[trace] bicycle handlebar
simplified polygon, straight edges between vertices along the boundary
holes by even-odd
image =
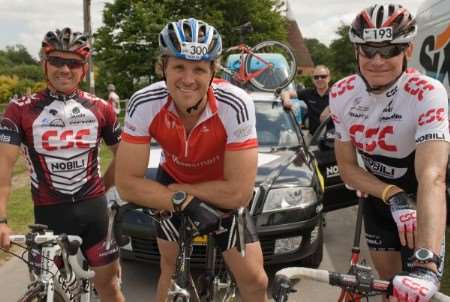
[[[86,279],[90,279],[94,277],[95,272],[89,269],[86,270],[82,268],[78,260],[77,252],[82,243],[81,237],[74,235],[55,235],[51,232],[46,232],[43,234],[38,234],[32,238],[32,242],[37,244],[52,243],[53,245],[58,244],[63,250],[67,252],[68,256],[68,261],[70,265],[72,270],[78,278]],[[10,235],[10,241],[15,243],[22,244],[28,244],[26,235]]]
[[[332,272],[325,270],[300,267],[288,267],[277,272],[275,276],[277,278],[282,282],[288,282],[292,279],[299,279],[304,278],[329,284],[335,286],[343,287],[345,288],[349,287],[357,289],[365,289],[357,279],[355,275],[345,274],[336,272]],[[389,282],[384,280],[371,280],[370,288],[369,291],[376,292],[387,292],[389,286]],[[430,301],[435,302],[450,302],[450,297],[447,296],[437,291]]]

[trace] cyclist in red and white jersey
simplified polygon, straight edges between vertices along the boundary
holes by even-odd
[[[161,55],[159,67],[164,80],[144,88],[133,95],[128,104],[123,135],[117,157],[117,186],[121,197],[147,207],[174,212],[171,220],[166,220],[159,226],[157,240],[161,258],[161,273],[157,290],[157,301],[165,301],[171,278],[175,270],[179,222],[177,213],[184,211],[194,222],[194,227],[202,234],[212,232],[217,225],[216,208],[227,212],[248,205],[251,198],[257,169],[257,145],[254,104],[244,91],[230,83],[213,80],[222,48],[221,37],[215,28],[202,21],[191,18],[168,23],[160,33],[159,40]],[[236,222],[234,216],[222,220],[227,232],[215,236],[218,245],[237,282],[243,301],[265,301],[268,279],[263,267],[262,251],[252,222],[247,215],[246,234],[246,255],[242,258],[236,247]],[[150,139],[156,140],[161,146],[163,153],[156,180],[144,179],[150,152]],[[179,198],[173,196],[182,196],[181,203]]]
[[[371,195],[364,205],[364,214],[366,237],[373,262],[381,278],[393,280],[393,293],[389,301],[428,301],[438,288],[443,265],[446,202],[445,194],[446,186],[445,179],[450,140],[449,131],[447,94],[441,83],[416,71],[407,71],[407,59],[412,53],[412,42],[417,30],[416,23],[408,10],[399,5],[374,5],[360,12],[351,25],[349,36],[354,46],[358,67],[358,73],[345,78],[334,85],[330,93],[330,108],[336,128],[337,137],[335,150],[341,176],[346,184]],[[360,154],[364,162],[364,168],[358,166],[356,153]]]
[[[121,130],[112,107],[105,101],[78,89],[78,85],[87,72],[87,59],[90,54],[90,46],[86,35],[65,28],[61,30],[49,31],[44,37],[40,54],[42,67],[47,81],[47,89],[10,102],[0,122],[0,208],[0,247],[9,248],[9,235],[11,231],[7,224],[6,215],[6,206],[11,187],[12,170],[21,148],[29,166],[35,222],[47,225],[53,232],[78,235],[83,239],[82,250],[91,268],[95,271],[94,285],[102,301],[124,301],[117,278],[120,270],[118,259],[118,247],[114,242],[108,250],[106,241],[108,224],[107,205],[104,191],[114,183],[114,164],[110,165],[103,178],[99,172],[98,151],[102,138],[114,154],[120,138]]]

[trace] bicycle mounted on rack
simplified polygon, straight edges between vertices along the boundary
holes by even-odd
[[[86,261],[80,262],[81,256],[80,247],[83,241],[79,236],[62,234],[57,236],[44,225],[38,224],[29,225],[30,232],[25,235],[11,235],[10,238],[12,244],[20,247],[27,251],[27,259],[25,259],[25,253],[18,255],[10,251],[8,252],[25,262],[28,266],[31,282],[28,286],[25,295],[18,300],[21,302],[30,302],[35,301],[44,302],[67,302],[71,301],[82,302],[89,302],[94,295],[93,287],[90,280],[96,274],[89,269]]]
[[[253,32],[253,26],[248,22],[231,30],[234,32],[239,32],[240,44],[229,48],[224,51],[223,56],[225,63],[221,68],[225,75],[224,78],[243,88],[249,83],[255,88],[260,91],[273,92],[277,89],[282,89],[291,83],[295,76],[296,72],[296,60],[294,54],[288,46],[282,43],[275,41],[264,41],[251,48],[243,42],[243,35]]]
[[[179,247],[176,263],[176,268],[168,294],[169,301],[181,302],[196,301],[221,301],[226,302],[237,301],[237,286],[235,281],[223,262],[222,258],[220,262],[217,257],[217,247],[213,236],[226,231],[221,225],[216,231],[200,237],[192,226],[188,216],[182,212],[179,212],[181,222],[179,230],[179,239],[178,243]],[[115,213],[114,226],[114,236],[118,245],[123,246],[129,243],[129,237],[123,234],[121,224],[127,212],[134,210],[139,209],[159,223],[163,220],[170,218],[172,214],[167,214],[167,212],[158,212],[129,203],[121,206],[117,204],[113,205],[112,209]],[[195,241],[199,241],[206,242],[207,247],[206,252],[207,259],[206,268],[194,283],[191,273],[191,260],[192,246]],[[236,214],[237,219],[238,233],[238,243],[237,247],[243,258],[245,255],[245,240],[244,236],[245,224],[244,214],[246,210],[243,208],[229,213],[224,213],[223,218],[229,217]]]

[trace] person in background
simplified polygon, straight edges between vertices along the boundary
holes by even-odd
[[[317,65],[313,72],[313,78],[314,88],[304,89],[298,85],[296,91],[292,90],[282,92],[281,97],[284,107],[291,109],[293,105],[290,98],[296,97],[300,100],[305,102],[307,107],[307,112],[306,116],[309,121],[309,133],[312,135],[322,122],[327,119],[330,113],[329,106],[329,93],[330,71],[325,65]]]
[[[116,91],[115,85],[110,83],[110,84],[107,85],[108,95],[108,100],[107,100],[112,106],[118,118],[121,110],[120,103],[120,99]]]

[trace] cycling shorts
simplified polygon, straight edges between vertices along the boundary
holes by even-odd
[[[237,223],[235,215],[232,215],[222,220],[222,226],[227,230],[221,233],[213,235],[215,239],[216,245],[220,250],[222,252],[237,246],[238,242],[237,229]],[[173,213],[172,217],[161,221],[161,222],[157,227],[157,237],[164,240],[173,241],[179,240],[178,230],[180,226],[180,217],[175,213]],[[246,244],[258,241],[258,237],[256,231],[253,220],[246,210],[245,212],[245,242]],[[163,168],[159,167],[156,176],[156,181],[164,185],[168,185],[176,182]],[[222,210],[226,212],[228,210]]]
[[[366,234],[366,238],[369,249],[375,251],[399,251],[401,254],[403,266],[403,270],[407,271],[411,268],[412,264],[408,259],[413,255],[413,250],[406,247],[401,246],[398,230],[397,226],[392,216],[389,206],[381,201],[383,200],[370,196],[364,201],[363,211],[364,225]],[[445,238],[442,243],[441,251],[440,255],[442,264],[438,271],[438,275],[442,275],[445,252]]]
[[[110,248],[106,250],[106,241],[108,225],[107,199],[103,196],[97,198],[71,203],[65,203],[43,206],[35,206],[34,211],[35,219],[35,223],[47,225],[55,234],[62,234],[77,235],[81,237],[83,241],[81,248],[83,254],[91,267],[97,267],[106,265],[118,259],[119,251],[115,240],[111,240]]]

